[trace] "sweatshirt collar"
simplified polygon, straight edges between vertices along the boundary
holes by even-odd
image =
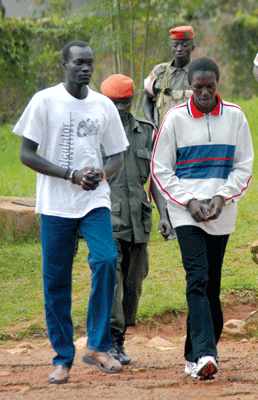
[[[193,99],[194,96],[193,93],[191,97],[187,102],[188,113],[194,118],[200,118],[204,116],[205,114],[200,111],[195,105]],[[216,105],[210,114],[210,115],[214,115],[217,116],[222,115],[223,111],[223,102],[220,97],[218,93],[216,93],[216,97],[218,101]]]

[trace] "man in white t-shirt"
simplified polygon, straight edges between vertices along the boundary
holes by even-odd
[[[258,53],[257,53],[255,58],[254,61],[253,74],[256,80],[258,81]]]
[[[63,383],[68,380],[75,353],[73,341],[73,325],[71,317],[71,277],[76,233],[78,226],[89,247],[88,261],[92,272],[92,288],[89,301],[87,317],[87,347],[82,361],[95,366],[106,372],[120,372],[123,366],[108,353],[111,345],[110,319],[115,283],[117,250],[113,239],[110,212],[110,190],[105,178],[109,177],[119,170],[123,162],[123,153],[128,145],[127,139],[117,110],[112,101],[88,87],[94,67],[94,58],[92,50],[86,42],[74,41],[67,44],[63,50],[63,67],[66,73],[66,82],[36,93],[31,100],[14,129],[14,133],[22,136],[20,158],[23,164],[37,171],[36,213],[41,214],[41,238],[43,254],[43,277],[46,320],[50,341],[57,354],[53,360],[55,369],[49,376],[49,383]],[[100,148],[101,144],[109,158],[104,168]]]

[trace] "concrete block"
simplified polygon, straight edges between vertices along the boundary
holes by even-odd
[[[33,236],[40,237],[40,222],[39,215],[35,215],[35,199],[31,198],[12,197],[8,197],[0,196],[0,236],[10,236],[16,239],[26,236]]]

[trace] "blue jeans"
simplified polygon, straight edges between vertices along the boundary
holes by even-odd
[[[208,234],[200,228],[193,226],[181,226],[176,228],[177,236],[182,255],[182,259],[186,274],[187,287],[186,288],[186,295],[188,306],[187,329],[187,335],[185,345],[185,359],[192,362],[197,362],[198,358],[205,355],[217,357],[217,350],[216,346],[221,334],[223,326],[223,316],[219,297],[220,293],[221,273],[223,260],[229,235],[214,236]]]
[[[43,279],[46,319],[49,336],[52,345],[57,354],[53,360],[54,365],[60,364],[71,367],[75,353],[73,341],[73,326],[71,315],[72,266],[73,262],[76,233],[78,226],[89,248],[88,261],[92,272],[91,276],[92,284],[88,307],[87,320],[87,332],[88,336],[87,347],[96,351],[107,351],[111,346],[110,319],[114,293],[117,251],[112,234],[110,211],[106,208],[99,208],[93,210],[81,219],[65,218],[45,215],[41,215],[41,236],[43,256]]]

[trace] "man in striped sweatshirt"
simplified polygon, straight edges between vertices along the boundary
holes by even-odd
[[[234,231],[237,202],[244,194],[250,183],[254,156],[252,142],[247,120],[241,108],[234,104],[222,100],[217,93],[217,86],[219,79],[219,70],[217,64],[208,57],[200,57],[189,64],[188,78],[193,94],[188,101],[169,110],[163,121],[154,146],[152,161],[152,174],[160,191],[167,200],[169,215],[177,234],[187,281],[186,294],[188,306],[187,333],[185,348],[185,372],[193,377],[208,379],[213,377],[218,370],[217,345],[223,326],[223,317],[219,298],[222,263],[229,235]]]

